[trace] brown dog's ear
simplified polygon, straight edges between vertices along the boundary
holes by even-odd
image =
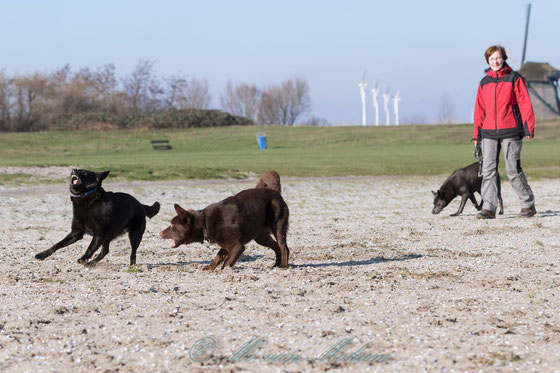
[[[178,215],[183,216],[187,214],[187,211],[183,209],[180,205],[176,204],[174,204],[174,206],[175,210]]]
[[[96,173],[96,177],[99,182],[103,181],[108,175],[111,172],[109,171],[106,171],[102,172]]]

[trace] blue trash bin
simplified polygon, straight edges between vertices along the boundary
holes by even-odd
[[[260,133],[256,135],[257,139],[258,149],[261,150],[267,149],[266,138],[266,137],[265,133]]]

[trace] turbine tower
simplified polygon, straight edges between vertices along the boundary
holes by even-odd
[[[393,106],[395,117],[395,122],[398,127],[399,124],[399,109],[398,104],[401,99],[400,99],[399,95],[400,91],[397,91],[397,92],[393,99]]]
[[[379,124],[379,108],[378,99],[379,89],[377,89],[377,85],[376,84],[376,88],[372,88],[373,100],[373,104],[375,111],[375,125],[378,126]]]
[[[381,95],[383,96],[384,104],[384,108],[386,116],[386,125],[390,125],[390,118],[389,107],[390,95],[388,92]]]
[[[366,100],[365,89],[367,85],[364,81],[365,79],[365,70],[364,73],[362,80],[358,85],[360,89],[361,98],[362,106],[362,125],[366,127]]]

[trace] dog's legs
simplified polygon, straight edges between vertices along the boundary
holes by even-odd
[[[276,228],[276,233],[275,237],[280,248],[281,254],[281,262],[279,266],[281,268],[289,268],[288,260],[289,262],[289,249],[287,245],[288,218],[287,213],[284,218],[277,221]]]
[[[458,210],[456,213],[449,215],[452,216],[457,216],[461,214],[463,210],[468,198],[467,195],[462,195],[460,205]]]
[[[286,236],[286,230],[280,228],[278,231],[277,237],[278,243],[280,247],[282,256],[282,259],[279,267],[282,268],[289,268],[289,263],[288,265],[289,257],[289,249],[287,245]]]
[[[475,198],[474,193],[469,196],[469,199],[475,207],[476,208],[478,209],[478,204],[476,200],[477,199]]]
[[[109,247],[110,241],[107,241],[103,243],[102,247],[102,251],[94,258],[89,262],[87,263],[89,264],[93,264],[97,263],[106,256],[109,252]]]
[[[92,256],[95,253],[105,240],[103,237],[98,236],[94,236],[91,242],[83,256],[78,259],[78,263],[85,264]]]
[[[66,237],[59,242],[54,245],[50,248],[35,255],[35,259],[43,260],[52,254],[59,249],[67,246],[78,241],[83,238],[84,233],[80,231],[71,231]]]
[[[228,251],[224,249],[220,249],[219,251],[211,263],[203,268],[203,270],[214,270],[217,266],[223,262],[226,257],[228,253]]]
[[[503,214],[503,202],[501,192],[501,180],[499,175],[498,172],[496,176],[497,178],[498,193],[499,207],[499,213],[500,215]]]
[[[499,201],[499,213],[501,216],[504,212],[503,207],[503,202],[501,194],[501,192],[498,197]]]
[[[243,253],[245,249],[244,245],[239,244],[230,249],[228,254],[222,266],[222,270],[226,266],[233,267],[235,264],[239,259]]]
[[[233,267],[237,262],[240,258],[244,252],[245,251],[245,247],[243,246],[242,245],[240,250],[238,250],[237,254],[233,260],[233,264],[232,262],[231,267]]]
[[[273,234],[278,244],[280,249],[281,261],[279,267],[282,268],[289,268],[288,260],[289,262],[289,249],[287,245],[287,237],[289,222],[289,211],[287,206],[283,201],[280,203],[272,203],[274,213],[269,223],[271,231]]]
[[[136,252],[139,246],[142,239],[145,228],[146,222],[144,217],[141,221],[139,220],[137,224],[132,228],[128,234],[131,246],[130,264],[131,266],[136,264]]]
[[[475,208],[479,211],[482,209],[483,203],[482,197],[481,195],[481,199],[479,204],[475,204]],[[474,201],[476,201],[476,197],[475,199],[474,194],[473,192],[473,197]],[[479,193],[480,195],[480,192]]]
[[[281,260],[282,256],[280,248],[277,242],[272,238],[268,232],[266,232],[255,238],[255,242],[256,242],[260,245],[271,248],[275,253],[276,258],[274,266],[277,267],[281,265]]]

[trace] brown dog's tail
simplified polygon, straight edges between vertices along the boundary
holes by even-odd
[[[152,206],[142,205],[144,209],[145,213],[148,218],[152,218],[153,217],[158,213],[160,209],[160,205],[159,202],[155,202]]]

